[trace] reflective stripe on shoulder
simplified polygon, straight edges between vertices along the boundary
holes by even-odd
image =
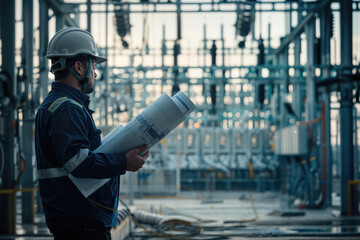
[[[58,168],[38,169],[38,175],[39,179],[54,178],[66,176],[74,170],[87,158],[89,151],[88,149],[79,149],[81,150],[60,168]]]
[[[68,101],[69,101],[74,104],[82,108],[83,108],[81,104],[76,101],[65,96],[66,97],[62,97],[57,99],[49,106],[48,111],[51,111],[49,112],[54,113],[56,110],[57,109],[64,103]]]
[[[71,102],[76,105],[77,105],[82,108],[84,107],[78,102],[72,99],[69,99],[70,101]]]

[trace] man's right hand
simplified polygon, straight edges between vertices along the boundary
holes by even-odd
[[[127,166],[126,170],[134,172],[139,170],[143,165],[150,154],[148,150],[143,156],[141,156],[138,154],[146,150],[149,147],[146,145],[144,145],[137,148],[131,150],[125,153],[126,158],[127,162]]]

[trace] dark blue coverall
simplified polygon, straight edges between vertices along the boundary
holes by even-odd
[[[53,234],[64,232],[83,227],[102,227],[109,228],[117,225],[117,218],[116,213],[98,206],[84,197],[68,177],[70,173],[74,176],[80,178],[110,178],[112,179],[88,197],[94,201],[111,208],[117,209],[119,190],[120,176],[126,172],[126,158],[124,154],[106,154],[93,152],[101,143],[101,131],[97,129],[92,118],[92,111],[88,108],[89,96],[65,83],[53,82],[51,91],[40,107],[36,115],[35,136],[35,143],[39,181],[39,185],[47,226]]]

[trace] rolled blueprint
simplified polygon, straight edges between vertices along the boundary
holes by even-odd
[[[93,152],[98,153],[124,153],[134,148],[147,144],[149,149],[161,140],[181,123],[196,107],[193,103],[183,92],[180,91],[171,98],[167,94],[163,94],[146,108],[125,126],[119,126],[112,131],[103,139],[102,144]],[[70,174],[69,177],[77,187],[82,194],[87,197],[107,182],[110,179],[100,179],[76,178]]]

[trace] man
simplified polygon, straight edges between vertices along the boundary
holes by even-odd
[[[51,59],[52,65],[50,71],[56,76],[50,92],[40,107],[36,115],[35,140],[40,192],[47,224],[55,240],[68,239],[111,239],[110,229],[117,224],[117,216],[115,212],[108,209],[117,209],[119,190],[120,176],[127,171],[138,171],[149,157],[149,152],[142,156],[137,155],[141,152],[146,150],[147,146],[142,146],[122,154],[116,154],[94,153],[93,151],[101,144],[100,131],[96,127],[92,117],[93,112],[88,108],[89,100],[87,94],[93,92],[96,76],[95,65],[108,60],[98,55],[94,40],[90,33],[79,28],[71,28],[61,30],[55,34],[48,46],[47,58]],[[84,197],[68,177],[69,173],[78,178],[112,178],[107,183],[87,198]]]

